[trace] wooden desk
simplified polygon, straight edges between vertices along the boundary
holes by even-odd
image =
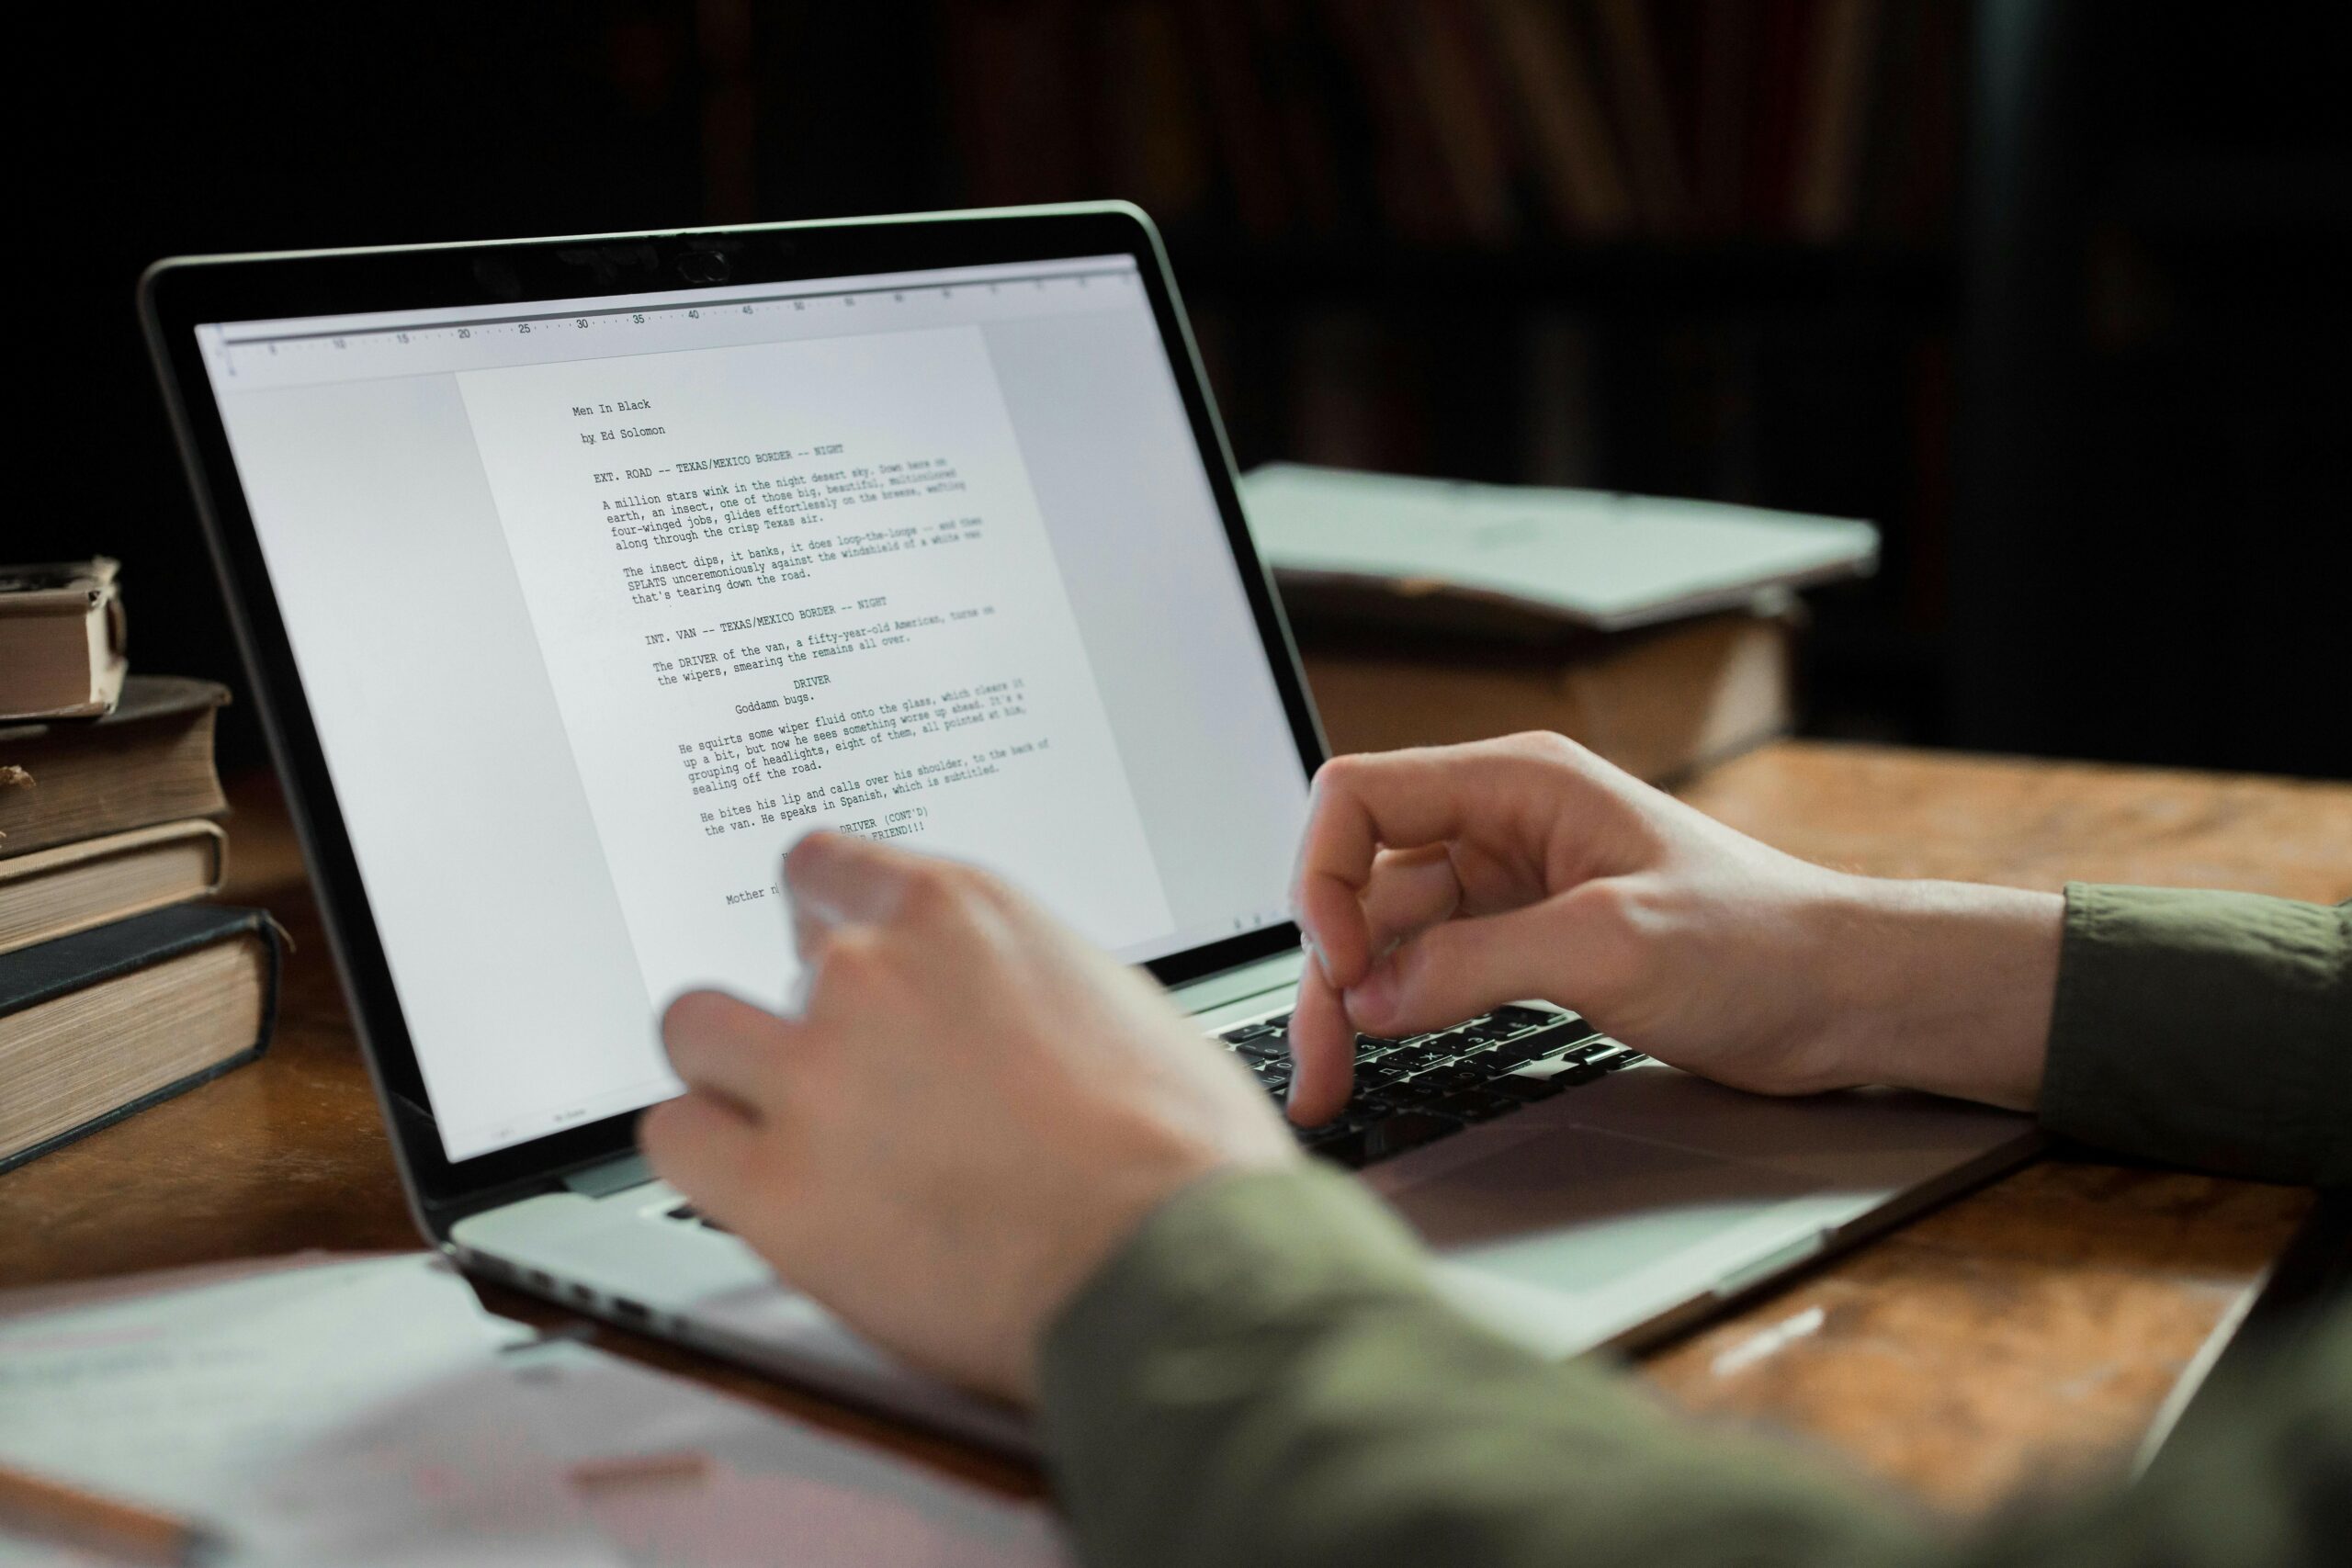
[[[1765,1424],[1817,1443],[1937,1504],[1971,1512],[2050,1478],[2110,1472],[2125,1461],[2181,1368],[2281,1246],[2309,1201],[2304,1191],[2057,1157],[2013,1174],[1647,1358],[1642,1371],[1672,1398],[1708,1416]],[[283,810],[267,778],[233,790],[232,897],[272,908],[295,938],[277,1043],[265,1060],[0,1179],[0,1287],[305,1249],[390,1249],[417,1246]],[[1812,860],[1886,874],[1956,876],[2052,887],[2074,878],[2233,887],[2332,902],[2352,896],[2352,787],[1946,756],[1787,742],[1716,769],[1685,793],[1717,817]],[[1016,1493],[1036,1490],[1024,1468],[859,1415],[602,1325],[605,1345]],[[545,1324],[563,1314],[492,1288],[494,1308]]]

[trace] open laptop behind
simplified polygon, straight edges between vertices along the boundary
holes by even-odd
[[[1148,968],[1278,1096],[1299,949],[1283,886],[1322,746],[1280,615],[1242,521],[1227,457],[1158,239],[1139,211],[1106,205],[693,232],[164,262],[142,284],[142,310],[419,1226],[470,1269],[588,1311],[1011,1447],[1026,1441],[1020,1421],[888,1364],[648,1177],[631,1144],[636,1113],[675,1092],[653,1025],[670,996],[706,984],[783,1008],[796,987],[777,863],[793,839],[820,823],[991,865],[1104,947]],[[1365,1041],[1360,1098],[1308,1145],[1358,1168],[1424,1232],[1464,1305],[1553,1354],[1651,1335],[2018,1157],[2031,1141],[2020,1119],[1906,1096],[1778,1103],[1717,1089],[1645,1058],[1555,1008],[1529,1004],[1411,1041]]]

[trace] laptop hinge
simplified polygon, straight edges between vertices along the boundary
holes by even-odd
[[[1172,987],[1170,993],[1177,1005],[1189,1014],[1198,1014],[1256,996],[1270,994],[1296,984],[1302,964],[1302,953],[1295,950]]]
[[[655,1179],[642,1155],[633,1152],[562,1177],[562,1184],[567,1190],[593,1199],[598,1199],[651,1182]]]

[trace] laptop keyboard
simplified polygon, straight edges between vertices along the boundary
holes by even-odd
[[[1336,1119],[1297,1133],[1308,1152],[1352,1168],[1377,1163],[1650,1059],[1605,1036],[1577,1016],[1510,1006],[1449,1029],[1396,1040],[1358,1035],[1353,1092]],[[1285,1013],[1225,1030],[1217,1036],[1241,1059],[1274,1100],[1285,1098],[1292,1077]],[[722,1232],[726,1229],[684,1202],[665,1211],[664,1218]]]
[[[1579,1018],[1512,1005],[1449,1029],[1395,1040],[1358,1035],[1353,1093],[1333,1121],[1297,1133],[1302,1145],[1312,1153],[1352,1168],[1377,1163],[1650,1059],[1605,1036]],[[1272,1097],[1286,1096],[1291,1076],[1286,1013],[1222,1031],[1219,1037],[1245,1062]]]

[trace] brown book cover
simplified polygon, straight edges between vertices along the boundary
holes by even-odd
[[[218,891],[225,871],[226,836],[217,824],[199,819],[135,829],[0,860],[0,954]]]
[[[1676,238],[1687,233],[1689,223],[1689,186],[1676,137],[1673,105],[1666,85],[1662,61],[1647,7],[1638,0],[1591,0],[1595,36],[1607,69],[1611,98],[1617,107],[1621,137],[1631,189],[1648,232],[1656,238]]]
[[[1498,67],[1512,82],[1534,169],[1561,233],[1618,238],[1632,231],[1635,221],[1594,76],[1581,41],[1558,8],[1538,0],[1487,0],[1487,14]]]
[[[117,584],[118,562],[102,557],[78,562],[0,568],[0,720],[100,716],[112,708],[119,697],[126,673],[124,615]]]
[[[1792,731],[1793,721],[1792,689],[1794,620],[1787,615],[1725,613],[1640,631],[1577,639],[1547,649],[1405,637],[1374,639],[1301,631],[1305,671],[1333,751],[1340,753],[1465,742],[1529,730],[1552,730],[1577,739],[1609,761],[1652,783],[1669,783]]]
[[[226,808],[212,754],[216,710],[229,700],[227,689],[214,682],[182,678],[134,676],[126,681],[121,700],[111,714],[93,720],[62,720],[0,725],[0,856],[20,855],[57,845],[161,822],[216,815]]]
[[[1216,156],[1199,75],[1171,0],[1145,0],[1112,10],[1102,17],[1101,106],[1106,188],[1131,198],[1163,223],[1194,219],[1208,205],[1216,176]]]
[[[1469,14],[1448,7],[1409,7],[1400,13],[1409,62],[1422,99],[1437,160],[1452,193],[1458,237],[1478,243],[1498,243],[1510,238],[1518,222],[1512,187],[1513,141],[1508,121],[1499,112],[1499,94],[1480,51],[1484,37],[1471,28]]]
[[[1828,243],[1846,238],[1855,227],[1862,141],[1880,16],[1875,0],[1825,0],[1814,18],[1816,33],[1804,91],[1791,221],[1797,236],[1811,243]]]
[[[262,1054],[275,1022],[281,942],[274,922],[261,910],[182,904],[0,956],[0,1173],[203,1083]]]
[[[1324,0],[1323,12],[1339,52],[1361,82],[1373,121],[1374,177],[1380,208],[1394,237],[1419,243],[1440,243],[1455,230],[1447,197],[1449,191],[1413,72],[1404,51],[1400,19],[1387,11],[1343,0]]]

